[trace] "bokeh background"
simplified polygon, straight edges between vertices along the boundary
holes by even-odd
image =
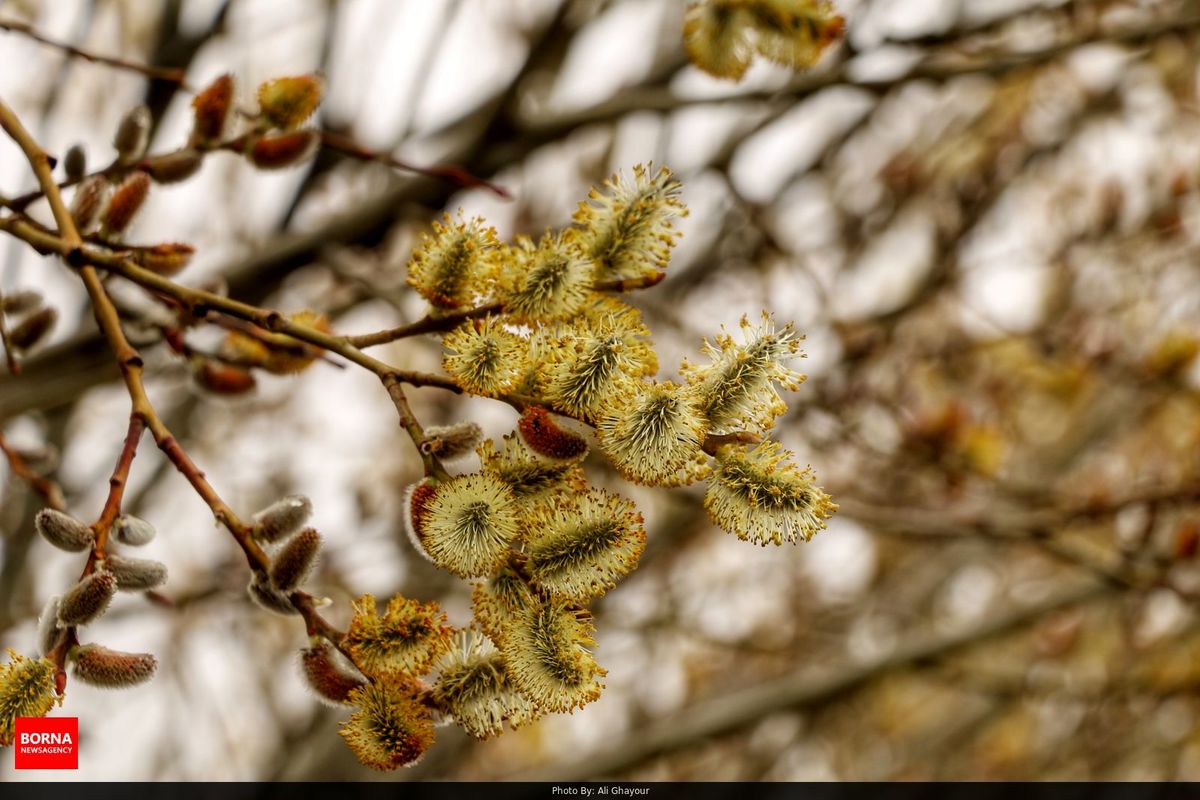
[[[590,185],[649,160],[677,171],[691,212],[664,284],[630,298],[648,317],[667,377],[721,327],[765,309],[807,333],[804,383],[778,432],[842,507],[827,531],[796,547],[759,549],[711,527],[700,505],[702,487],[651,491],[623,485],[594,457],[592,477],[637,499],[651,538],[640,569],[594,608],[608,691],[588,707],[479,744],[449,726],[422,763],[387,779],[1200,779],[1200,568],[1200,436],[1197,250],[1200,124],[1196,81],[1200,2],[1176,0],[837,0],[848,34],[808,73],[757,62],[741,83],[716,80],[688,64],[681,43],[683,0],[6,0],[0,19],[30,22],[47,36],[107,55],[185,69],[193,87],[232,71],[247,104],[260,79],[317,70],[328,79],[319,125],[416,163],[455,162],[510,189],[513,200],[326,154],[297,169],[267,175],[219,153],[187,184],[156,188],[130,239],[194,243],[198,256],[180,280],[197,286],[223,280],[234,296],[285,310],[318,308],[349,334],[396,325],[425,311],[403,280],[414,237],[445,208],[485,216],[505,237],[564,225]],[[111,693],[72,682],[61,713],[81,718],[81,779],[372,779],[335,734],[341,712],[319,705],[303,688],[295,660],[303,630],[248,603],[244,561],[195,494],[148,444],[133,468],[129,505],[161,530],[147,553],[169,564],[171,608],[126,595],[86,635],[111,647],[155,652],[162,666],[151,685]],[[262,378],[254,396],[230,399],[203,394],[179,360],[151,341],[146,348],[151,397],[221,493],[246,515],[289,491],[310,495],[328,550],[312,587],[334,599],[329,618],[343,625],[358,593],[439,599],[459,625],[470,619],[469,587],[414,556],[399,525],[402,491],[421,466],[373,375],[321,362],[296,378]],[[0,375],[0,420],[8,442],[43,460],[79,517],[95,518],[125,429],[128,402],[74,275],[15,241],[0,242],[0,290],[38,287],[61,312],[60,329],[20,376]],[[83,143],[93,164],[107,163],[118,118],[139,102],[152,109],[154,152],[175,148],[187,137],[190,97],[176,86],[70,57],[17,33],[0,31],[0,93],[53,153]],[[35,617],[45,599],[72,583],[81,565],[33,535],[40,498],[0,465],[0,644],[32,653]],[[426,425],[474,418],[496,439],[515,424],[506,405],[416,389],[414,408]],[[389,345],[376,353],[397,366],[437,370],[440,344],[432,337]],[[34,186],[24,160],[7,140],[0,144],[0,191],[11,196]],[[4,755],[3,779],[60,777],[14,771]]]

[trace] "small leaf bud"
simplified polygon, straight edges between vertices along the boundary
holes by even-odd
[[[58,316],[57,311],[52,307],[44,307],[26,318],[9,332],[9,342],[17,350],[29,350],[44,340],[56,324]]]
[[[145,154],[148,143],[148,138],[151,119],[149,108],[144,105],[139,105],[126,113],[119,124],[113,142],[114,147],[117,151],[119,163],[128,164],[135,162]]]

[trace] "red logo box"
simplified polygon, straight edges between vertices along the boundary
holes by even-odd
[[[78,769],[78,717],[20,717],[15,720],[15,736],[14,741],[15,769]]]

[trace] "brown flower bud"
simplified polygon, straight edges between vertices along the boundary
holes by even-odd
[[[128,177],[113,193],[102,217],[102,235],[109,236],[124,232],[144,203],[150,187],[150,177],[142,172],[136,172]]]
[[[290,535],[302,526],[308,519],[312,511],[311,501],[303,495],[288,495],[254,515],[254,534],[258,539],[270,543],[276,542]]]
[[[156,659],[152,654],[119,652],[94,644],[88,644],[73,649],[71,654],[74,664],[74,676],[85,683],[102,688],[123,688],[137,685],[146,682],[154,675],[157,665]]]
[[[254,165],[262,169],[278,169],[292,166],[307,157],[314,151],[319,139],[319,134],[315,131],[306,129],[261,137],[255,141],[248,156]]]
[[[89,229],[95,222],[111,187],[106,177],[97,175],[85,179],[79,184],[75,191],[70,209],[70,213],[78,228],[82,231]]]
[[[284,77],[264,82],[258,87],[258,99],[263,116],[274,126],[286,130],[292,129],[303,123],[316,109],[320,103],[323,89],[321,80],[315,75],[309,74],[292,77]]]
[[[194,247],[185,243],[163,243],[140,249],[134,251],[134,260],[146,269],[166,277],[172,277],[184,269],[189,263],[195,251]]]
[[[75,183],[79,182],[84,176],[86,172],[86,154],[81,145],[75,144],[69,148],[64,158],[64,170],[68,180]]]
[[[420,481],[409,486],[404,495],[405,513],[404,520],[406,532],[411,543],[418,553],[432,562],[425,543],[424,524],[428,514],[428,506],[437,494],[438,485],[432,478],[425,478]]]
[[[64,626],[85,625],[96,619],[105,612],[115,593],[117,584],[115,576],[105,571],[96,571],[87,576],[64,595],[60,603],[58,615],[59,623]]]
[[[0,296],[0,311],[9,314],[21,314],[35,309],[42,305],[43,299],[39,292],[32,290],[19,290]]]
[[[240,395],[253,390],[256,386],[256,379],[250,371],[240,367],[227,365],[207,359],[202,359],[194,374],[197,383],[204,388],[214,393],[226,395]]]
[[[62,628],[59,624],[58,615],[61,599],[61,595],[55,595],[48,599],[42,610],[38,620],[37,635],[39,651],[44,656],[48,655],[58,644],[61,638]]]
[[[57,311],[51,307],[45,307],[27,317],[9,332],[9,342],[17,350],[28,350],[40,343],[53,328],[57,320]]]
[[[118,591],[143,591],[156,588],[167,582],[167,566],[157,560],[128,558],[110,555],[102,563],[102,569],[110,573],[116,578]]]
[[[255,570],[248,586],[248,593],[252,600],[263,609],[282,615],[289,615],[299,613],[297,609],[293,606],[287,596],[273,588],[264,573]]]
[[[517,424],[522,437],[532,450],[548,458],[559,460],[569,460],[579,458],[586,454],[588,445],[585,439],[573,431],[567,429],[561,419],[557,419],[544,408],[533,406],[525,410]]]
[[[306,528],[291,538],[287,542],[272,560],[269,572],[271,583],[279,592],[290,593],[303,583],[315,563],[322,541],[318,532],[312,528]]]
[[[208,144],[218,141],[223,137],[225,126],[233,100],[234,86],[232,77],[226,74],[219,77],[193,99],[194,120],[191,141],[195,143]]]
[[[151,120],[150,111],[145,105],[139,105],[126,113],[120,122],[114,137],[113,144],[118,154],[118,161],[123,164],[130,164],[142,157],[146,151]]]
[[[80,552],[90,549],[94,542],[93,532],[89,526],[77,519],[63,512],[53,509],[47,508],[39,511],[35,518],[35,528],[42,537],[53,546],[69,552]]]
[[[301,650],[301,665],[304,677],[308,685],[320,698],[333,704],[346,704],[350,693],[357,688],[366,685],[367,681],[348,659],[343,655],[328,641],[321,639],[308,648]]]
[[[156,532],[154,527],[149,523],[135,516],[125,514],[118,517],[113,526],[113,534],[119,542],[132,546],[141,546],[150,542],[154,537]]]
[[[203,163],[203,155],[193,149],[187,148],[147,160],[145,170],[155,182],[162,184],[169,184],[185,180],[195,174]]]

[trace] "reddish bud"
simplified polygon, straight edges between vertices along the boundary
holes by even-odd
[[[60,603],[58,615],[59,623],[64,626],[85,625],[96,619],[105,612],[115,593],[117,584],[116,578],[110,573],[102,571],[96,571],[87,576],[64,595]]]
[[[113,527],[113,532],[118,541],[124,544],[132,546],[141,546],[150,542],[156,534],[155,528],[149,523],[137,517],[128,514],[119,516]]]
[[[146,162],[144,169],[156,183],[169,184],[185,180],[195,174],[203,163],[203,155],[193,149],[187,148],[153,158]]]
[[[50,544],[60,549],[70,552],[80,552],[90,549],[94,542],[93,531],[86,524],[63,512],[49,508],[39,511],[35,518],[35,529]]]
[[[320,137],[314,130],[299,130],[259,138],[254,143],[250,151],[249,156],[254,165],[262,169],[277,169],[292,166],[308,156],[314,151]]]
[[[429,504],[437,494],[437,483],[428,477],[418,482],[409,486],[405,494],[405,530],[414,548],[423,556],[432,562],[427,550],[424,540],[424,523],[428,513]]]
[[[118,591],[143,591],[157,588],[167,581],[167,565],[155,560],[127,558],[116,556],[108,556],[102,563],[102,569],[110,573],[116,578]]]
[[[184,269],[189,263],[195,251],[193,246],[183,243],[164,243],[145,248],[134,251],[134,258],[142,267],[165,277],[172,277]]]
[[[279,78],[262,83],[258,89],[258,99],[263,116],[274,126],[286,130],[292,129],[303,123],[316,109],[320,103],[323,89],[321,80],[314,74]]]
[[[301,651],[301,666],[306,683],[322,699],[334,704],[346,704],[351,692],[368,683],[356,667],[327,640],[320,640],[312,646]]]
[[[137,685],[148,681],[156,672],[157,662],[153,654],[120,652],[94,644],[89,644],[74,648],[70,656],[73,660],[75,677],[85,683],[102,688],[123,688]]]
[[[226,73],[218,78],[195,97],[192,103],[194,114],[193,130],[191,136],[191,142],[205,144],[220,141],[223,136],[226,123],[233,100],[234,86],[232,77]]]
[[[284,593],[289,593],[299,587],[307,577],[315,563],[322,541],[318,532],[312,528],[307,528],[290,538],[272,560],[269,571],[269,575],[272,585],[278,590]]]
[[[214,393],[226,395],[240,395],[253,390],[256,386],[256,380],[253,374],[244,368],[222,364],[205,358],[200,363],[194,374],[197,383],[204,388]]]
[[[113,192],[102,218],[102,233],[106,235],[119,234],[126,230],[134,217],[145,201],[151,184],[149,176],[142,172],[136,172],[130,176]]]
[[[544,408],[533,406],[525,410],[518,423],[518,428],[524,440],[532,450],[548,458],[559,460],[569,460],[582,457],[588,450],[587,442],[581,435],[567,429]]]
[[[82,231],[89,229],[95,222],[111,187],[106,177],[97,175],[83,180],[75,190],[70,209],[70,213],[78,228]]]
[[[1181,523],[1176,529],[1174,533],[1172,550],[1174,557],[1178,559],[1189,559],[1194,557],[1200,547],[1200,526],[1194,520],[1188,520]]]

